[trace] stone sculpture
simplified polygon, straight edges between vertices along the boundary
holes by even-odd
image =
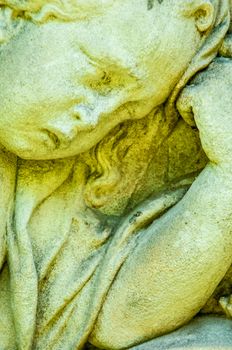
[[[165,335],[189,323],[200,312],[199,320],[209,326],[218,322],[215,315],[221,315],[222,329],[230,326],[232,286],[230,267],[232,262],[232,183],[231,179],[232,165],[232,43],[230,31],[230,13],[232,6],[228,0],[34,0],[0,0],[0,142],[1,146],[0,267],[0,349],[72,350],[93,347],[101,349],[121,349],[133,347],[159,337],[157,341],[141,345],[143,349],[164,348],[167,340],[182,332]]]

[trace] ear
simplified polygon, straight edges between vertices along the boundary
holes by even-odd
[[[196,26],[200,33],[205,32],[210,29],[213,25],[215,17],[215,8],[211,0],[193,0],[188,4],[186,5],[187,7],[185,12],[187,16],[192,17],[195,19]]]

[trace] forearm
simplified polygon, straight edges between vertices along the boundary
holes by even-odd
[[[181,201],[158,221],[153,223],[149,229],[149,233],[152,237],[155,231],[159,237],[169,238],[173,244],[178,240],[185,240],[192,245],[197,242],[201,243],[201,238],[204,238],[204,242],[215,243],[215,238],[220,245],[232,243],[232,236],[230,233],[232,229],[232,172],[228,169],[224,168],[219,165],[214,165],[209,163],[199,176]],[[229,247],[229,256],[231,255]]]
[[[99,319],[101,325],[94,336],[104,343],[104,339],[112,339],[111,347],[116,342],[117,334],[121,334],[118,347],[127,347],[148,337],[153,337],[172,330],[187,321],[196,314],[210,296],[224,275],[232,260],[232,203],[232,183],[229,170],[224,170],[218,166],[208,165],[195,182],[185,196],[178,204],[150,226],[145,232],[141,232],[138,245],[123,266],[112,287]],[[111,314],[114,318],[113,329],[106,325],[110,321]]]
[[[170,331],[185,323],[195,315],[208,299],[232,262],[232,165],[232,97],[231,93],[232,79],[232,60],[218,59],[209,68],[203,71],[192,81],[190,85],[185,87],[178,98],[177,107],[181,116],[188,122],[195,123],[198,129],[202,146],[208,158],[212,161],[200,175],[181,201],[147,229],[140,233],[136,246],[122,267],[109,293],[98,320],[93,339],[97,339],[105,347],[118,349],[123,348]],[[224,164],[224,167],[212,163]],[[108,338],[108,344],[104,343]]]

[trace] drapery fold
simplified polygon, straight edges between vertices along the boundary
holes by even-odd
[[[11,215],[9,218],[7,226],[7,241],[8,261],[10,273],[11,301],[15,327],[18,349],[23,350],[28,350],[32,348],[33,341],[36,324],[36,319],[38,292],[38,277],[34,260],[32,246],[28,231],[28,224],[35,208],[59,186],[65,181],[73,164],[72,160],[69,164],[62,162],[55,162],[53,170],[50,162],[49,165],[49,170],[43,166],[40,167],[37,162],[27,162],[27,167],[20,166],[18,160],[16,175],[16,180],[14,202]],[[54,176],[58,172],[60,176]],[[33,170],[33,164],[36,165]]]

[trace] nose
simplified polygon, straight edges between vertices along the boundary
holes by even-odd
[[[107,115],[111,113],[117,109],[121,104],[121,96],[114,96],[111,98],[103,99],[97,98],[92,105],[82,104],[80,103],[74,106],[67,114],[59,116],[53,120],[49,122],[47,129],[57,137],[60,143],[67,145],[70,144],[79,132],[86,132],[91,131],[98,125],[100,120],[103,115]]]
[[[101,97],[103,96],[95,95],[92,99],[91,104],[78,104],[74,107],[73,114],[75,118],[78,122],[78,128],[84,128],[86,131],[94,129],[99,123],[101,119],[104,115],[109,115],[116,111],[125,101],[125,94],[124,92],[120,94],[112,94],[111,96],[107,96]]]
[[[76,137],[77,131],[77,120],[66,117],[62,117],[50,122],[47,126],[47,130],[58,140],[58,144],[67,145],[69,145],[74,138]]]
[[[77,127],[81,128],[82,127],[86,129],[84,130],[90,130],[94,128],[97,124],[99,120],[100,114],[99,116],[99,112],[95,106],[95,108],[90,106],[85,106],[81,104],[80,104],[74,107],[74,116],[76,120],[77,121],[78,121]]]
[[[47,125],[47,130],[53,137],[57,139],[57,143],[64,146],[68,146],[76,137],[79,132],[85,131],[89,131],[93,130],[96,126],[98,122],[99,118],[99,114],[90,107],[87,108],[86,106],[78,105],[72,112],[62,116],[58,117],[51,121]]]

